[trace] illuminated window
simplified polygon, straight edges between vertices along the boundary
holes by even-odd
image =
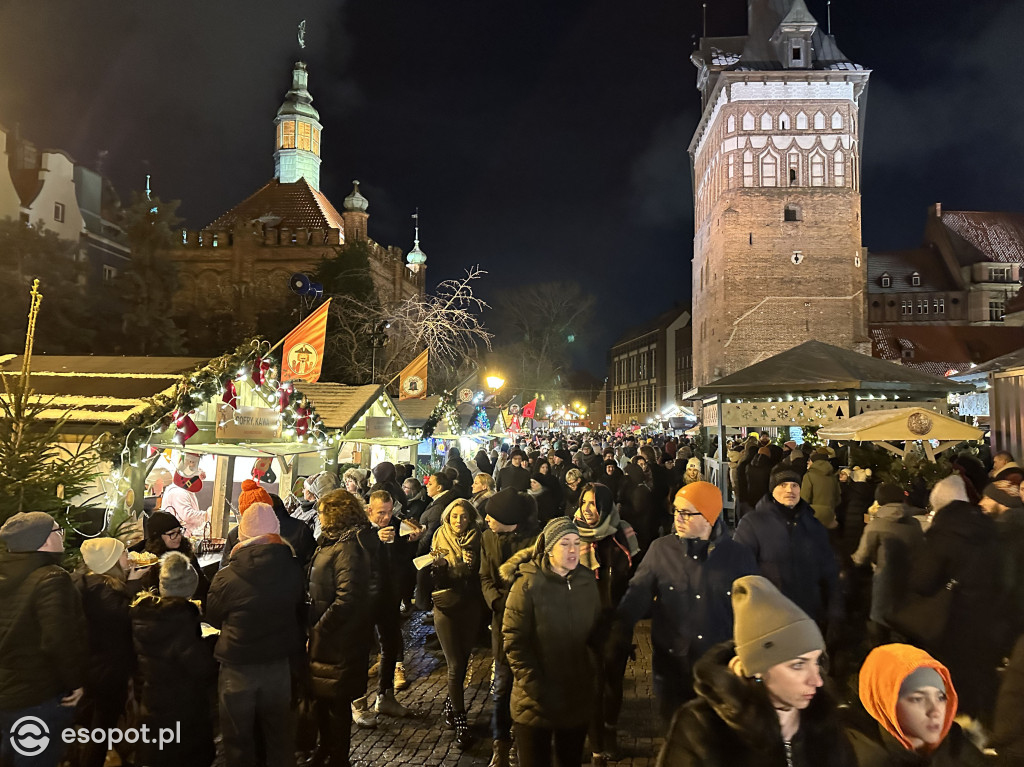
[[[291,149],[295,148],[295,121],[285,121],[279,124],[279,149]]]
[[[300,122],[298,125],[298,131],[297,148],[303,150],[309,151],[311,147],[311,124],[304,122]]]
[[[320,156],[320,130],[316,128],[312,128],[311,149],[315,155]]]

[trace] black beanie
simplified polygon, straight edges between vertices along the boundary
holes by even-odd
[[[879,505],[896,504],[901,504],[906,501],[906,495],[902,488],[892,483],[883,483],[876,488],[875,496],[875,500]]]
[[[529,513],[529,505],[527,499],[512,487],[507,487],[496,493],[488,499],[485,509],[486,515],[491,517],[498,522],[505,525],[513,525],[524,524],[527,520]]]
[[[773,492],[776,487],[781,484],[787,482],[794,482],[799,485],[803,481],[798,473],[788,469],[781,469],[770,474],[769,493]]]
[[[173,530],[182,528],[181,522],[173,514],[162,511],[154,511],[149,518],[148,530],[151,537],[168,533]]]

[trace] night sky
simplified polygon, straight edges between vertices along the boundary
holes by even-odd
[[[603,377],[605,349],[622,330],[689,298],[693,222],[687,146],[700,113],[690,54],[701,28],[700,1],[522,0],[506,3],[471,0],[315,0],[42,0],[0,3],[0,123],[45,148],[65,148],[78,162],[95,167],[99,150],[108,150],[103,168],[126,200],[152,172],[154,191],[165,199],[179,199],[188,226],[202,227],[273,177],[273,117],[290,83],[291,63],[300,58],[295,25],[305,17],[310,89],[324,125],[321,187],[338,208],[357,177],[370,203],[370,236],[382,243],[411,247],[411,213],[419,206],[430,284],[457,275],[475,263],[490,272],[480,290],[485,298],[502,286],[539,280],[577,279],[599,297],[601,307],[589,338],[579,333],[579,362]],[[912,247],[920,240],[927,205],[940,200],[947,209],[1024,210],[1024,106],[1019,31],[1024,28],[1024,3],[1005,0],[907,2],[834,0],[831,28],[847,57],[871,70],[863,161],[864,243],[873,250]],[[745,34],[747,4],[741,0],[708,0],[708,35]],[[825,25],[825,0],[807,0],[811,11]]]

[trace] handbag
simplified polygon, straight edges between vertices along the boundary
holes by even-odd
[[[443,611],[452,609],[458,604],[461,599],[461,593],[456,589],[447,588],[431,591],[431,598],[434,606]]]
[[[958,581],[952,577],[946,584],[935,593],[928,596],[910,595],[905,602],[888,616],[886,621],[890,628],[926,649],[935,645],[945,634],[949,622],[952,603]]]

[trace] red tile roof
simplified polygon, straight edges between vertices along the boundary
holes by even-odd
[[[344,226],[342,216],[322,193],[312,188],[304,178],[292,183],[282,183],[277,179],[273,179],[251,196],[220,216],[206,228],[220,230],[248,225],[252,221],[266,215],[280,217],[279,228],[335,229],[344,232]]]
[[[1024,213],[961,211],[943,211],[941,217],[942,224],[969,246],[981,254],[982,258],[978,258],[977,254],[963,253],[965,249],[961,247],[956,248],[961,263],[973,263],[979,261],[989,261],[1007,263],[1024,263]]]

